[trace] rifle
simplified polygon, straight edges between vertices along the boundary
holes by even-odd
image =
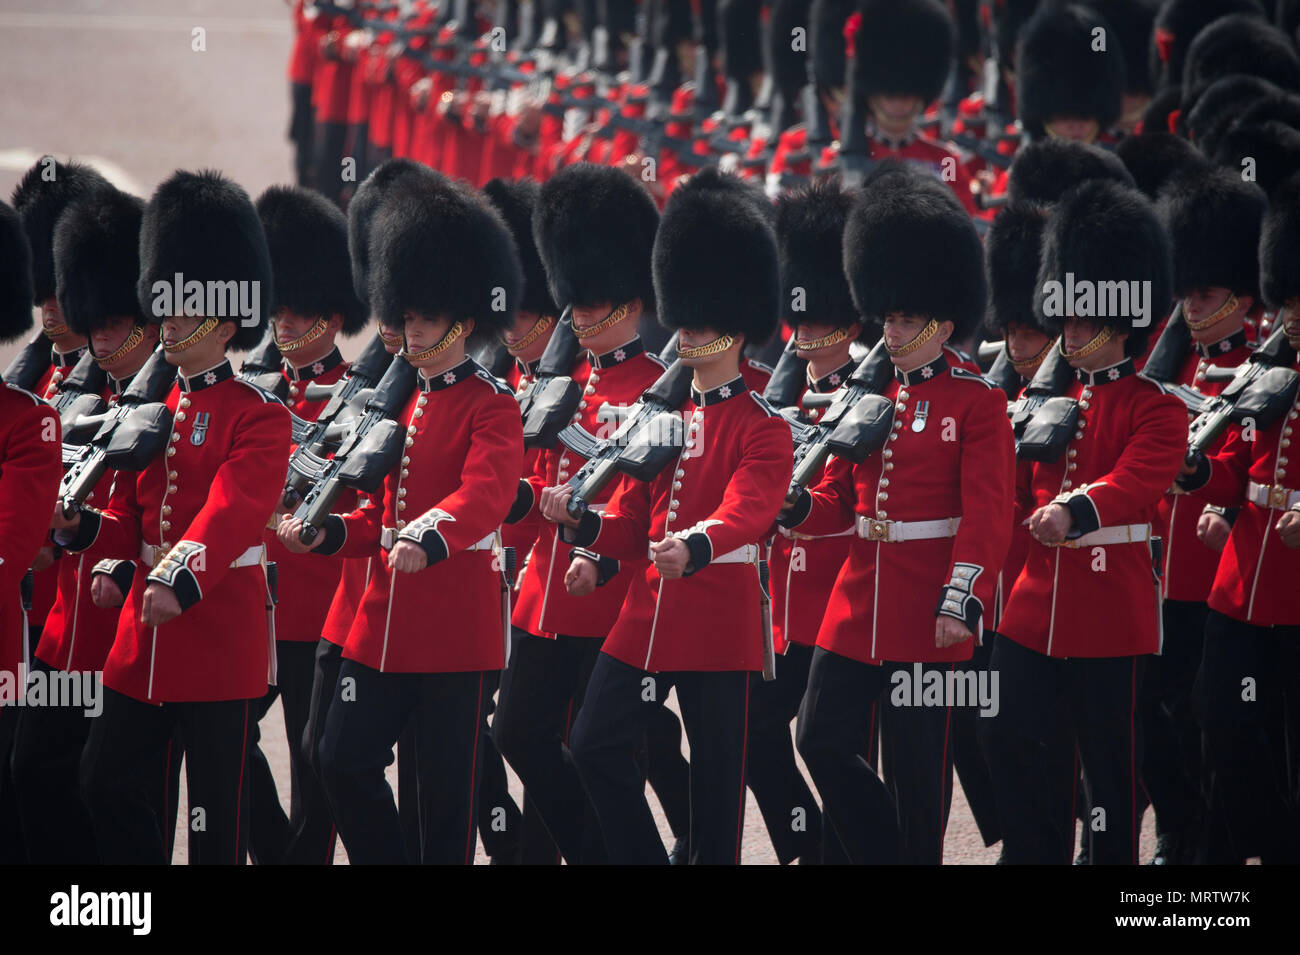
[[[378,491],[387,475],[401,458],[404,446],[405,432],[396,419],[416,388],[416,369],[400,356],[396,356],[376,386],[355,425],[343,440],[332,458],[325,460],[306,452],[291,463],[299,481],[308,487],[294,515],[304,523],[299,538],[305,545],[314,542],[338,498],[346,487],[373,494]]]
[[[283,500],[286,507],[296,507],[311,486],[305,475],[316,473],[331,449],[346,436],[345,411],[361,402],[367,391],[375,386],[390,365],[392,358],[385,349],[382,339],[376,335],[349,368],[345,375],[331,386],[320,386],[309,383],[304,390],[306,400],[328,400],[315,421],[308,423],[290,459]],[[307,463],[301,470],[294,466],[296,461]]]
[[[827,406],[820,422],[806,425],[793,420],[789,421],[795,443],[793,472],[786,502],[793,503],[799,492],[820,476],[830,453],[858,464],[883,446],[892,430],[894,404],[882,395],[893,375],[893,366],[882,338],[871,350],[843,385],[828,395],[805,397],[805,404],[810,407]]]
[[[518,398],[523,419],[525,447],[553,448],[561,430],[569,424],[581,398],[582,390],[569,374],[582,348],[572,326],[572,307],[568,306],[561,316],[539,362],[537,372],[533,380]]]
[[[21,350],[5,370],[2,377],[4,382],[32,392],[52,363],[52,347],[49,339],[41,332],[26,345]]]
[[[1077,427],[1079,410],[1077,402],[1065,395],[1077,377],[1060,350],[1061,340],[1057,339],[1018,399],[1008,402],[1008,413],[1016,442],[1016,457],[1032,461],[1054,461],[1063,453]]]
[[[807,360],[799,355],[795,338],[793,334],[778,359],[763,393],[763,398],[775,408],[779,409],[797,406],[807,382]]]
[[[1004,344],[1002,344],[984,376],[1005,392],[1010,402],[1016,400],[1022,386],[1022,376],[1012,362]],[[984,358],[986,345],[980,345],[980,359]]]
[[[1210,367],[1206,373],[1206,380],[1221,380],[1230,373],[1231,381],[1219,395],[1205,400],[1203,409],[1189,426],[1188,459],[1193,460],[1206,454],[1230,423],[1243,423],[1250,418],[1257,430],[1267,428],[1290,409],[1300,388],[1300,377],[1295,368],[1296,354],[1287,341],[1283,328],[1280,324],[1246,361],[1233,370]]]
[[[79,360],[63,383],[59,392],[52,401],[53,406],[60,416],[64,445],[82,443],[91,436],[88,429],[74,427],[80,417],[97,415],[108,409],[102,395],[107,383],[107,373],[102,370],[88,348],[85,355]]]
[[[568,502],[568,512],[578,518],[600,493],[620,472],[640,481],[652,481],[680,452],[684,443],[684,427],[679,410],[689,396],[693,372],[677,358],[627,411],[623,421],[611,436],[599,440],[576,424],[570,424],[558,432],[557,439],[570,450],[586,458],[585,464],[567,481],[575,489]]]
[[[159,346],[147,360],[114,407],[102,414],[78,420],[75,425],[79,430],[99,425],[88,441],[75,449],[64,448],[65,473],[60,485],[59,498],[65,516],[70,518],[78,511],[108,469],[142,471],[167,445],[172,423],[172,413],[164,402],[176,376],[176,368],[167,362],[163,348]]]

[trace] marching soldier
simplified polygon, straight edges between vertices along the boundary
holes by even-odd
[[[1268,426],[1231,426],[1220,450],[1184,469],[1179,485],[1216,505],[1240,507],[1218,565],[1208,603],[1203,652],[1193,691],[1193,706],[1205,734],[1211,812],[1223,811],[1232,861],[1259,855],[1264,863],[1294,863],[1300,856],[1300,834],[1293,793],[1278,757],[1286,751],[1286,709],[1293,706],[1297,695],[1295,655],[1300,619],[1293,589],[1300,567],[1300,495],[1288,470],[1300,407],[1300,398]],[[1264,220],[1260,245],[1261,290],[1291,348],[1300,350],[1300,275],[1295,268],[1300,247],[1300,181],[1294,177],[1275,196]]]
[[[278,349],[284,357],[290,409],[298,418],[314,422],[326,402],[305,397],[307,384],[335,385],[349,369],[334,342],[340,334],[350,338],[364,329],[368,316],[352,290],[347,243],[347,221],[341,212],[318,192],[273,186],[256,201],[270,253],[274,284],[272,324]],[[272,527],[264,533],[268,556],[277,566],[277,606],[275,615],[276,681],[252,711],[258,724],[278,697],[281,701],[287,738],[296,742],[304,735],[309,711],[316,649],[329,607],[324,598],[337,589],[343,568],[343,558],[315,559],[292,554],[280,544]],[[298,861],[324,864],[333,858],[334,833],[324,795],[297,745],[290,747],[291,812],[286,818],[280,804],[273,775],[258,744],[259,730],[253,728],[249,768],[251,800],[250,853],[259,865]],[[349,494],[338,510],[351,511],[356,502]],[[292,835],[294,857],[288,855]]]
[[[29,646],[23,577],[46,538],[48,528],[45,507],[56,498],[61,474],[61,427],[57,414],[33,394],[7,382],[0,385],[0,669],[6,688],[0,695],[0,755],[7,764],[20,712],[16,694],[25,693]],[[0,343],[13,342],[32,328],[32,255],[19,216],[7,205],[0,202],[0,258],[5,264],[0,292]],[[0,820],[0,862],[26,862],[17,814],[7,799],[1,803],[6,817]],[[0,775],[6,790],[10,784]]]
[[[520,287],[520,266],[508,230],[486,201],[436,174],[410,180],[397,201],[381,203],[369,228],[371,308],[388,327],[404,324],[405,356],[418,371],[418,386],[398,420],[406,423],[405,449],[399,464],[388,475],[380,498],[345,516],[331,515],[311,545],[301,543],[301,521],[288,516],[279,524],[279,538],[291,552],[377,558],[347,637],[320,744],[321,769],[339,831],[353,863],[400,862],[405,858],[401,825],[384,772],[403,729],[413,725],[419,790],[422,862],[468,864],[473,861],[479,784],[482,771],[484,716],[491,676],[505,664],[498,529],[514,499],[523,454],[519,408],[507,390],[464,353],[467,335],[498,333],[511,318]]]
[[[522,581],[513,619],[517,632],[511,665],[505,675],[493,735],[503,755],[519,775],[561,852],[570,863],[602,858],[599,837],[584,824],[587,801],[566,746],[603,639],[617,619],[634,570],[609,554],[570,564],[571,546],[562,541],[554,523],[542,523]],[[617,426],[608,409],[630,406],[664,371],[663,364],[646,352],[636,331],[642,311],[655,308],[650,258],[659,217],[652,199],[638,181],[617,169],[583,163],[567,167],[542,186],[533,217],[533,230],[555,302],[572,308],[574,332],[587,350],[586,366],[574,374],[584,393],[572,420],[591,434],[609,435]],[[539,455],[533,474],[519,486],[523,501],[534,514],[543,488],[566,482],[586,460],[560,445]],[[591,503],[603,511],[610,489]]]
[[[248,830],[247,750],[250,718],[255,701],[266,692],[271,661],[265,550],[259,537],[281,494],[289,445],[289,417],[285,408],[265,393],[235,377],[226,350],[251,348],[263,333],[272,277],[265,239],[252,202],[242,189],[216,172],[178,172],[160,186],[144,211],[138,296],[143,315],[160,323],[163,348],[179,375],[165,402],[173,415],[166,447],[141,473],[121,476],[105,509],[85,508],[62,528],[71,552],[90,549],[121,559],[140,558],[127,585],[111,574],[96,573],[91,592],[97,607],[126,605],[104,667],[104,710],[91,729],[81,763],[81,790],[93,820],[100,859],[105,862],[164,862],[166,840],[148,790],[160,772],[176,727],[184,739],[191,818],[189,859],[198,864],[243,862]],[[210,293],[198,310],[193,287],[234,289],[243,309]]]
[[[781,527],[770,556],[773,633],[778,660],[774,682],[755,681],[751,693],[748,779],[782,865],[798,858],[808,862],[821,861],[825,827],[818,806],[795,762],[790,726],[802,700],[817,635],[836,577],[848,553],[852,526],[849,521],[831,533],[816,537]],[[798,354],[808,361],[805,395],[831,393],[845,383],[856,368],[849,349],[863,331],[842,267],[842,236],[854,195],[832,182],[797,190],[778,198],[776,229],[781,256],[782,318],[793,330]],[[815,422],[821,412],[805,408],[806,419]]]
[[[1192,863],[1208,820],[1202,798],[1201,733],[1191,710],[1191,690],[1200,663],[1208,600],[1219,561],[1219,550],[1206,543],[1216,535],[1227,536],[1228,522],[1220,515],[1203,511],[1207,502],[1196,495],[1168,492],[1161,501],[1159,519],[1164,540],[1162,625],[1164,638],[1161,653],[1148,660],[1141,695],[1145,750],[1142,779],[1157,815],[1157,860],[1168,864]],[[1236,368],[1252,354],[1244,323],[1259,299],[1258,237],[1268,201],[1260,188],[1229,171],[1211,169],[1178,176],[1161,196],[1158,208],[1173,250],[1174,294],[1182,303],[1182,319],[1192,339],[1174,383],[1193,386],[1207,394],[1217,394],[1224,385],[1206,381],[1206,367]]]
[[[984,630],[984,607],[991,607],[997,574],[1007,550],[1012,498],[1011,440],[1004,395],[979,376],[950,366],[942,348],[950,336],[964,337],[982,316],[986,290],[981,247],[973,225],[946,187],[921,175],[896,166],[871,177],[849,216],[845,237],[845,271],[860,315],[883,322],[884,339],[896,372],[883,394],[897,403],[886,448],[857,465],[836,457],[812,492],[802,491],[781,522],[807,535],[833,532],[851,520],[856,530],[821,625],[799,716],[797,743],[823,799],[824,809],[851,861],[941,862],[952,777],[951,699],[913,707],[913,695],[898,688],[931,672],[940,683],[970,657]],[[892,683],[883,742],[896,769],[887,790],[860,752],[873,704]],[[926,267],[937,244],[947,250],[945,283],[935,284]],[[917,600],[886,600],[885,595],[918,592]]]
[[[603,514],[587,509],[577,521],[566,510],[573,487],[563,484],[542,490],[542,516],[566,526],[565,540],[635,566],[624,604],[597,658],[571,738],[573,756],[599,818],[611,862],[666,864],[667,856],[649,808],[634,757],[640,737],[670,687],[675,687],[692,756],[690,779],[690,860],[702,864],[738,864],[744,811],[746,743],[751,674],[761,668],[765,650],[758,563],[791,473],[791,443],[788,425],[744,384],[739,361],[746,339],[764,340],[773,332],[779,316],[779,261],[765,200],[741,180],[706,169],[676,188],[665,209],[652,256],[660,319],[679,332],[678,355],[694,372],[692,396],[682,408],[688,434],[676,462],[649,483],[623,478]]]
[[[86,339],[100,367],[108,374],[104,399],[112,406],[157,347],[156,335],[143,315],[135,287],[139,276],[139,234],[145,203],[108,186],[74,201],[63,213],[54,234],[54,261],[60,312],[71,331]],[[15,743],[14,778],[31,862],[94,863],[97,858],[91,820],[81,800],[77,770],[91,724],[82,706],[50,705],[24,710]],[[57,595],[35,651],[33,668],[48,673],[94,674],[102,670],[117,631],[119,609],[95,607],[91,596],[92,569],[100,555],[93,548],[59,562]],[[161,820],[171,819],[166,795],[176,793],[173,777],[179,771],[180,751],[148,789]],[[87,498],[88,504],[106,505],[115,474],[110,469]]]
[[[996,791],[1006,861],[1069,864],[1073,846],[1073,801],[1081,758],[1087,789],[1086,847],[1093,864],[1136,863],[1140,820],[1141,723],[1135,708],[1144,655],[1160,651],[1159,566],[1151,531],[1160,497],[1173,480],[1186,439],[1186,412],[1181,402],[1135,371],[1133,357],[1142,353],[1154,310],[1170,300],[1169,247],[1153,206],[1140,193],[1111,182],[1089,181],[1075,188],[1054,207],[1044,233],[1034,309],[1048,327],[1064,329],[1059,347],[1078,377],[1065,394],[1078,403],[1050,430],[1065,440],[1039,448],[1027,483],[1017,489],[1034,540],[1004,610],[991,666],[1000,676],[1000,710],[985,726],[984,745]],[[1135,307],[1097,310],[1080,293],[1063,302],[1062,282],[1096,290],[1101,282],[1138,283],[1150,308],[1144,316]]]

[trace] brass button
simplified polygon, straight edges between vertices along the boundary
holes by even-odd
[[[399,487],[397,492],[399,497],[405,497],[407,493],[407,489],[404,487]]]
[[[411,447],[414,443],[413,438],[407,437],[404,442],[406,447]]]
[[[424,411],[418,407],[413,411],[413,416],[417,418],[422,417]]]
[[[170,515],[172,512],[171,506],[167,505],[162,505],[161,511],[164,516]]]
[[[176,421],[180,421],[182,422],[186,420],[186,413],[183,411],[177,411],[174,417]]]
[[[403,456],[401,460],[401,465],[406,466],[410,464],[410,456]]]
[[[168,475],[168,480],[175,480],[179,473],[173,470],[169,470]]]
[[[402,468],[400,472],[400,477],[404,479],[409,477],[409,470],[406,468]]]
[[[170,522],[166,520],[162,520],[160,524],[161,530],[165,531],[169,530],[171,526]]]
[[[191,404],[191,400],[187,397],[182,397],[178,403],[180,408],[188,408]]]
[[[174,456],[176,452],[176,447],[169,447],[166,452],[166,455],[169,457]]]
[[[398,510],[404,510],[407,506],[405,501],[399,501],[397,505]]]
[[[888,500],[888,493],[884,491],[880,491],[877,496],[878,500],[883,501]]]

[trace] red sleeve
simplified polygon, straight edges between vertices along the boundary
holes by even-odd
[[[1209,467],[1209,481],[1195,492],[1198,496],[1212,505],[1230,507],[1243,503],[1253,457],[1253,444],[1243,439],[1243,428],[1234,424],[1226,431],[1218,451],[1207,459]]]
[[[62,472],[60,419],[49,406],[31,399],[31,403],[17,412],[8,428],[0,462],[0,586],[5,594],[16,594],[22,578],[46,539]]]
[[[370,496],[366,505],[340,517],[345,535],[338,549],[327,552],[347,558],[370,557],[379,552],[382,531],[385,495],[390,493],[389,484],[395,481],[391,474],[385,480],[385,487],[381,493]],[[327,521],[333,521],[333,515]]]
[[[602,515],[588,511],[583,523],[594,522],[596,529],[595,536],[589,540],[579,535],[586,528],[578,528],[579,536],[565,535],[564,539],[596,551],[603,556],[622,561],[645,560],[648,552],[651,517],[650,509],[651,501],[650,484],[624,476],[619,481]]]
[[[815,536],[835,533],[856,520],[856,496],[853,478],[854,465],[846,459],[831,456],[818,483],[810,490],[811,508],[806,518],[797,525],[800,533]]]

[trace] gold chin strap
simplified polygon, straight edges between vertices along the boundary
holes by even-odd
[[[850,327],[840,327],[835,329],[829,334],[820,338],[806,341],[800,340],[796,337],[795,346],[797,351],[813,351],[838,344],[850,336]]]
[[[512,354],[516,354],[526,349],[534,343],[555,324],[555,316],[541,315],[523,338],[513,344],[503,341],[507,348]]]
[[[404,337],[400,334],[388,334],[382,324],[378,326],[378,331],[382,341],[388,346],[400,346],[404,344]]]
[[[301,336],[289,342],[283,343],[277,343],[277,348],[282,354],[294,352],[317,340],[327,332],[328,324],[324,318],[319,318],[308,331]]]
[[[62,322],[54,327],[43,327],[43,334],[52,341],[69,332],[69,326]]]
[[[1113,335],[1113,327],[1109,325],[1104,325],[1095,337],[1075,352],[1067,354],[1063,334],[1058,340],[1058,347],[1061,355],[1069,360],[1077,360],[1091,355],[1107,343]]]
[[[1220,308],[1201,322],[1194,323],[1190,320],[1185,319],[1188,328],[1193,331],[1201,331],[1212,326],[1222,320],[1235,311],[1239,303],[1235,294],[1229,293],[1228,297]],[[1184,315],[1187,313],[1184,304]]]
[[[191,335],[171,346],[164,345],[165,353],[172,354],[183,352],[211,333],[219,325],[219,320],[215,318],[206,318]]]
[[[1024,377],[1030,377],[1053,347],[1054,342],[1049,339],[1046,345],[1034,356],[1028,359],[1018,361],[1011,357],[1010,350],[1006,349],[1008,359],[1016,370]]]
[[[97,362],[103,369],[118,362],[137,346],[144,338],[144,328],[137,324],[133,328],[121,346],[108,356],[102,357],[95,356]]]
[[[628,313],[629,303],[623,303],[615,308],[603,319],[594,325],[584,329],[580,329],[574,324],[574,331],[577,338],[582,340],[607,330],[625,318]]]
[[[939,324],[935,319],[931,319],[923,329],[909,342],[895,349],[891,349],[887,344],[886,349],[891,358],[902,357],[915,351],[931,339],[939,331]]]
[[[720,336],[709,342],[693,348],[683,348],[679,342],[677,349],[678,357],[684,359],[697,359],[721,353],[733,346],[735,340],[733,336],[728,334]]]
[[[439,342],[420,352],[412,353],[404,348],[402,355],[408,362],[413,364],[430,360],[443,352],[463,335],[463,324],[457,320]]]

